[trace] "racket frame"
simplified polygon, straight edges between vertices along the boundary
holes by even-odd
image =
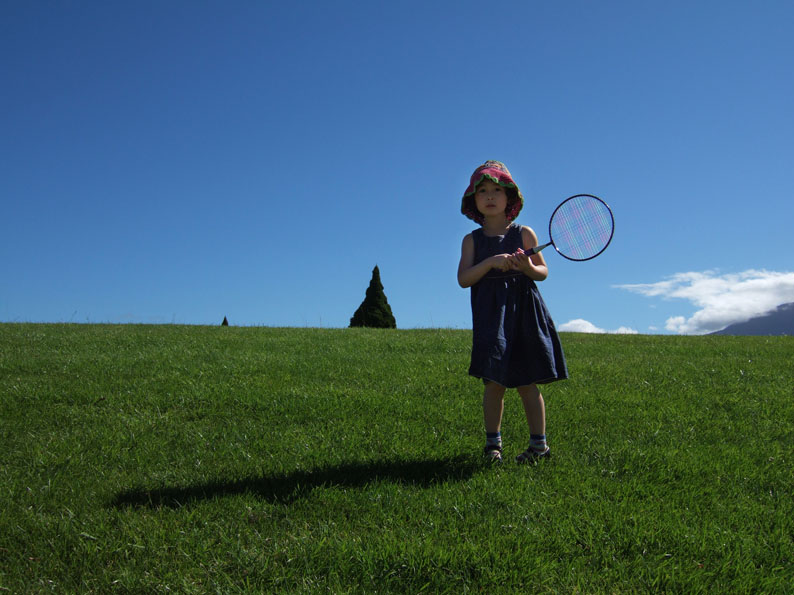
[[[605,251],[611,242],[614,235],[615,225],[613,212],[607,203],[597,196],[590,194],[577,194],[567,198],[556,207],[549,220],[548,228],[550,241],[542,245],[536,246],[525,252],[530,255],[536,254],[549,246],[554,246],[556,252],[563,257],[569,260],[577,262],[584,262],[595,258]],[[586,258],[575,258],[567,255],[560,251],[554,243],[554,238],[551,230],[554,217],[561,207],[569,201],[580,197],[587,197],[595,200],[601,203],[606,209],[609,214],[612,225],[609,238],[601,249],[597,253]]]

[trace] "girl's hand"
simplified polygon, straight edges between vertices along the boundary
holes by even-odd
[[[510,258],[510,264],[512,269],[522,272],[526,274],[531,273],[534,268],[534,264],[531,262],[529,254],[525,253],[524,250],[519,248]]]
[[[491,256],[489,260],[492,268],[505,272],[511,270],[512,266],[512,260],[513,256],[509,254],[498,254],[498,255]]]
[[[522,249],[518,249],[510,258],[510,264],[512,269],[521,272],[536,281],[542,281],[548,276],[548,269],[545,263],[541,264],[536,264],[532,259],[529,253],[526,252]]]

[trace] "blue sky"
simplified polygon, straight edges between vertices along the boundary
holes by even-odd
[[[558,326],[569,330],[702,334],[794,300],[791,236],[794,217],[794,36],[794,4],[786,1],[631,1],[395,2],[17,1],[0,3],[0,132],[0,251],[0,321],[219,324],[225,315],[233,325],[344,327],[360,303],[376,263],[399,327],[470,327],[469,295],[455,283],[461,240],[475,225],[459,213],[460,197],[474,168],[488,158],[506,162],[527,200],[518,220],[544,236],[552,208],[571,194],[590,193],[603,197],[615,211],[616,233],[610,249],[593,261],[574,264],[547,250],[550,277],[539,286]]]

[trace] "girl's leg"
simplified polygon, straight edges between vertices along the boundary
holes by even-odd
[[[531,385],[522,386],[517,389],[520,395],[531,434],[538,435],[545,435],[545,404],[541,392],[535,383]]]
[[[516,460],[521,463],[526,462],[531,462],[548,455],[549,451],[546,441],[545,422],[545,403],[537,385],[533,384],[518,388],[530,430],[531,440],[528,449],[519,455]]]
[[[495,433],[500,432],[504,403],[505,387],[493,382],[489,382],[485,387],[483,401],[483,407],[485,427],[487,433]]]
[[[501,462],[501,435],[500,430],[504,404],[504,399],[505,387],[493,382],[489,382],[485,387],[483,399],[483,408],[486,436],[485,456],[491,461],[496,462]]]

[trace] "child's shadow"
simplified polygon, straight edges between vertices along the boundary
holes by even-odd
[[[366,462],[353,462],[307,470],[303,470],[228,481],[218,480],[184,487],[142,488],[126,490],[116,495],[112,503],[115,507],[168,507],[177,508],[197,501],[244,494],[252,494],[272,502],[289,503],[309,495],[313,489],[320,487],[364,487],[374,482],[383,481],[413,486],[426,487],[447,482],[467,480],[477,471],[482,469],[482,464],[470,457],[459,456],[451,459],[399,460],[385,460]]]

